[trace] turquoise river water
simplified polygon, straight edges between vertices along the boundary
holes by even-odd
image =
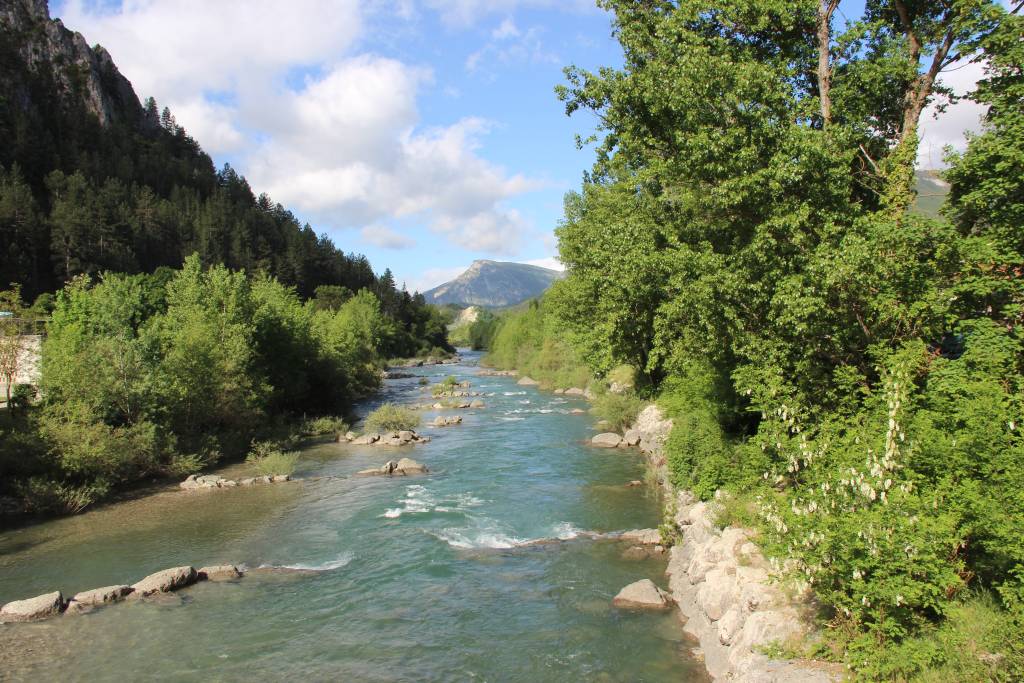
[[[664,586],[665,559],[626,559],[622,543],[579,536],[579,531],[610,531],[657,526],[659,503],[650,487],[625,487],[626,481],[643,478],[642,459],[633,451],[595,449],[587,445],[593,418],[568,412],[586,403],[517,385],[513,378],[476,376],[478,355],[466,353],[461,364],[411,370],[435,383],[450,373],[473,382],[472,390],[485,392],[486,409],[454,411],[465,416],[462,426],[419,430],[433,441],[399,450],[329,443],[305,448],[293,483],[186,493],[173,487],[73,517],[0,533],[0,603],[59,589],[67,596],[86,589],[135,581],[154,571],[174,566],[226,563],[305,570],[253,572],[237,582],[197,584],[165,600],[130,602],[78,616],[64,615],[43,622],[0,626],[0,679],[63,681],[550,681],[705,681],[704,669],[692,656],[676,612],[656,615],[612,609],[610,600],[623,585],[647,577]],[[352,477],[356,471],[402,456],[414,457],[432,470],[426,477]],[[390,380],[375,401],[410,403],[428,400],[417,378]],[[246,476],[245,464],[224,468],[227,476]],[[527,544],[554,537],[558,543]],[[425,426],[436,415],[423,412]]]

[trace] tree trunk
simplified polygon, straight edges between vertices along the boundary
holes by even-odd
[[[819,6],[817,32],[818,60],[817,74],[823,127],[827,127],[831,122],[831,100],[830,93],[832,76],[830,62],[830,26],[831,18],[839,4],[839,0],[825,0]]]

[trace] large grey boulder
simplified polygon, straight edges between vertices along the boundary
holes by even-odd
[[[420,474],[428,472],[426,466],[411,459],[407,458],[401,458],[397,463],[395,471],[404,474]]]
[[[198,579],[196,570],[190,566],[184,566],[164,570],[150,575],[146,577],[137,583],[132,585],[131,597],[146,597],[154,594],[172,591],[195,583]]]
[[[60,591],[50,593],[23,600],[14,601],[6,604],[0,609],[0,623],[21,622],[31,621],[46,618],[60,613],[64,605],[63,597]]]
[[[642,436],[638,429],[628,429],[623,436],[623,442],[626,446],[633,447],[637,446],[640,444]]]
[[[197,580],[223,581],[236,579],[242,577],[242,572],[234,565],[216,565],[201,567],[197,572]]]
[[[648,609],[661,610],[668,609],[673,603],[672,598],[658,587],[649,579],[644,579],[624,587],[615,597],[611,603],[616,607],[631,609]]]
[[[619,446],[622,440],[622,438],[617,434],[609,432],[605,432],[594,436],[591,440],[591,444],[594,446],[606,448],[615,448]]]
[[[71,614],[86,612],[98,607],[119,602],[134,591],[130,585],[114,585],[81,592],[76,594],[69,602],[66,609],[66,613]]]

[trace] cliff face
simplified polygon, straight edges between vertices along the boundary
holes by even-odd
[[[100,46],[90,47],[83,36],[64,27],[60,20],[50,18],[47,0],[0,0],[0,45],[9,59],[14,55],[20,58],[24,71],[33,76],[52,79],[65,103],[81,104],[105,126],[115,121],[132,123],[144,121],[143,110],[130,82],[120,73],[107,51]],[[12,94],[17,102],[25,108],[31,106],[30,88],[13,68],[0,76],[0,82],[5,81],[3,91]]]

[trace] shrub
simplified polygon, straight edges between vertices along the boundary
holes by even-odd
[[[247,463],[251,464],[260,475],[272,476],[282,474],[292,474],[295,470],[299,456],[298,452],[283,452],[274,442],[256,442],[246,459]]]
[[[321,416],[321,417],[309,419],[304,422],[301,430],[303,435],[310,436],[315,436],[345,433],[348,429],[348,425],[342,418],[334,416]]]
[[[412,430],[420,425],[420,416],[410,409],[392,404],[386,403],[369,414],[364,423],[365,431],[383,433],[394,431]]]
[[[59,482],[42,477],[33,477],[25,481],[19,482],[16,486],[17,493],[24,499],[27,511],[35,513],[59,513],[74,514],[80,512],[108,494],[110,488],[107,483],[100,480],[78,485]]]
[[[595,398],[591,411],[596,416],[608,422],[610,428],[615,431],[623,431],[635,422],[642,406],[641,400],[632,393],[620,394],[608,392]]]
[[[450,375],[440,383],[435,385],[432,390],[432,394],[435,396],[439,396],[448,392],[452,392],[458,387],[459,383],[456,377]]]

